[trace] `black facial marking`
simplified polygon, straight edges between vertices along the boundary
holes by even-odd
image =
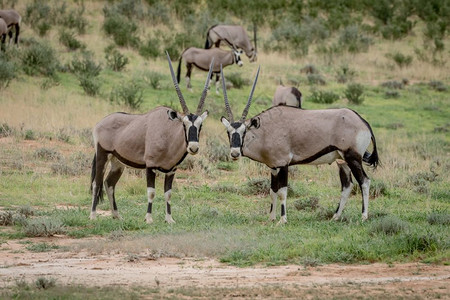
[[[234,129],[238,129],[242,124],[243,123],[238,122],[234,122],[230,124]]]
[[[189,127],[188,136],[188,142],[198,142],[198,132],[197,128],[193,125]]]
[[[151,214],[152,212],[152,203],[148,203],[147,213]]]
[[[231,140],[231,147],[234,148],[240,148],[241,146],[241,142],[240,135],[236,132],[235,131],[232,135]]]

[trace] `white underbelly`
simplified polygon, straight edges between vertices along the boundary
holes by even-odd
[[[307,164],[309,165],[332,164],[336,159],[341,158],[341,157],[338,152],[339,151],[334,151],[329,153],[328,153]]]

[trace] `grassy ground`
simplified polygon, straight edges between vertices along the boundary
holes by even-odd
[[[336,165],[315,167],[298,166],[291,169],[287,226],[276,226],[269,222],[268,168],[244,158],[237,162],[226,161],[228,139],[219,118],[225,114],[222,96],[210,92],[205,105],[210,112],[201,135],[201,153],[194,157],[188,157],[176,176],[172,199],[172,210],[176,225],[164,224],[163,176],[157,177],[157,195],[154,205],[154,225],[144,223],[146,208],[145,179],[141,171],[127,171],[119,183],[116,195],[122,220],[114,220],[107,216],[101,216],[95,221],[88,221],[90,201],[89,189],[90,163],[93,153],[89,129],[104,116],[115,111],[142,112],[159,105],[179,106],[165,59],[145,60],[131,49],[121,49],[130,59],[130,65],[121,74],[106,70],[101,75],[103,85],[99,97],[86,96],[73,75],[61,72],[59,84],[48,89],[41,88],[45,78],[22,75],[5,89],[0,90],[0,124],[4,124],[0,143],[0,207],[16,216],[15,225],[0,228],[0,244],[12,239],[26,237],[31,220],[36,219],[72,237],[80,238],[94,235],[127,237],[134,242],[103,245],[96,251],[105,251],[118,247],[129,253],[150,249],[177,256],[209,256],[234,265],[242,266],[262,263],[267,265],[332,263],[411,262],[449,263],[450,170],[450,98],[448,69],[444,64],[436,65],[416,60],[409,66],[400,69],[387,55],[393,48],[413,52],[409,45],[419,44],[419,38],[412,36],[400,42],[377,40],[367,53],[336,55],[331,62],[314,53],[294,60],[286,55],[261,53],[256,64],[247,63],[241,70],[234,66],[225,69],[226,73],[239,72],[243,78],[251,81],[259,64],[262,70],[249,116],[268,108],[275,88],[281,78],[287,85],[294,77],[305,98],[304,109],[347,107],[357,110],[372,126],[377,140],[382,166],[375,171],[367,170],[372,182],[368,222],[360,222],[361,200],[358,190],[351,198],[340,222],[329,221],[341,193]],[[108,95],[111,88],[121,82],[138,78],[144,82],[148,69],[162,74],[159,90],[145,85],[142,107],[136,110],[109,102]],[[331,105],[314,103],[308,100],[316,86],[309,84],[308,76],[300,70],[307,64],[313,64],[327,83],[322,89],[339,93],[340,99]],[[353,80],[364,85],[365,102],[360,105],[351,104],[342,96],[347,84],[336,82],[336,73],[343,65],[348,65],[355,73]],[[100,29],[100,3],[90,4],[99,12],[88,16],[92,26],[82,39],[101,61],[103,49],[109,42]],[[187,92],[182,78],[182,90],[190,108],[196,106],[206,73],[194,69],[193,84],[195,93]],[[235,114],[241,112],[246,102],[250,87],[230,89],[228,95]],[[390,97],[382,83],[388,81],[400,81],[405,78],[410,82]],[[447,89],[439,92],[429,84],[432,80],[441,82]],[[25,219],[18,211],[31,209],[35,214]],[[30,37],[33,31],[24,24],[23,37]],[[60,50],[61,60],[68,60],[71,54]],[[108,210],[108,203],[102,203],[98,209]]]

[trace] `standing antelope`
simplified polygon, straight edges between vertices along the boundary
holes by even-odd
[[[16,11],[11,9],[12,10],[0,10],[0,17],[4,20],[6,24],[9,29],[8,36],[9,34],[9,39],[10,43],[13,35],[13,34],[11,30],[13,26],[15,30],[15,36],[14,41],[17,46],[18,42],[18,39],[20,31],[21,16]]]
[[[214,25],[208,29],[206,38],[205,49],[209,49],[214,45],[219,48],[221,41],[225,42],[227,45],[233,49],[243,49],[250,61],[253,62],[257,60],[256,43],[256,30],[254,38],[255,46],[254,48],[250,41],[246,32],[242,26],[234,25]]]
[[[294,87],[286,87],[282,85],[278,85],[273,98],[272,105],[272,106],[283,105],[292,106],[296,107],[301,108],[302,102],[302,95],[300,91],[296,88]]]
[[[165,173],[164,193],[166,204],[165,222],[174,223],[171,213],[170,201],[172,184],[177,165],[181,163],[187,154],[195,155],[199,149],[199,136],[203,122],[207,117],[208,111],[201,113],[207,93],[207,89],[212,71],[212,64],[195,114],[190,113],[176,80],[169,55],[167,54],[170,69],[174,85],[183,110],[183,115],[167,107],[158,107],[144,114],[138,115],[119,113],[114,113],[106,117],[97,124],[93,131],[95,154],[92,165],[91,185],[92,191],[92,206],[90,218],[95,220],[96,214],[96,207],[101,196],[104,175],[108,161],[112,165],[104,182],[106,192],[110,202],[113,218],[119,218],[115,197],[115,187],[123,172],[125,166],[146,169],[148,205],[145,221],[149,224],[153,222],[152,213],[152,203],[155,196],[155,169]]]
[[[0,47],[1,51],[4,51],[5,49],[5,44],[6,36],[8,32],[7,26],[5,22],[1,17],[0,20]]]
[[[288,166],[299,164],[309,164],[313,165],[328,164],[337,161],[341,183],[341,199],[333,219],[339,219],[353,186],[351,173],[356,179],[362,192],[362,220],[368,219],[368,202],[370,181],[363,169],[362,160],[375,168],[379,164],[375,138],[368,122],[355,112],[349,109],[304,110],[288,106],[275,106],[257,115],[249,120],[245,120],[248,112],[259,73],[259,68],[252,89],[242,116],[238,121],[234,121],[223,81],[223,90],[225,105],[229,120],[224,117],[220,119],[226,128],[230,143],[230,155],[233,160],[237,160],[241,155],[265,164],[271,169],[271,183],[270,194],[272,201],[270,212],[270,219],[274,222],[277,198],[281,197],[281,217],[279,224],[287,223],[286,204],[288,177]],[[373,154],[365,152],[372,140],[373,146]]]
[[[220,66],[223,65],[223,67],[236,63],[238,66],[242,67],[243,64],[240,57],[242,50],[237,50],[227,51],[219,48],[205,49],[190,47],[185,50],[180,57],[178,66],[177,71],[177,79],[180,83],[181,67],[182,61],[184,58],[187,70],[186,75],[187,88],[192,91],[192,88],[190,80],[193,66],[195,66],[201,70],[206,71],[213,60],[214,60],[214,63],[212,71],[216,76],[216,93],[219,94],[218,89],[220,84],[219,80]]]

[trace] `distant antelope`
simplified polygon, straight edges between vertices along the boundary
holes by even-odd
[[[8,32],[7,26],[5,22],[1,17],[0,19],[0,44],[1,42],[0,48],[3,52],[5,49],[5,44],[6,36]]]
[[[237,160],[241,155],[265,164],[271,169],[271,183],[270,194],[272,201],[270,212],[270,220],[274,221],[276,217],[275,213],[277,198],[281,197],[281,217],[279,224],[287,223],[286,206],[288,175],[288,166],[299,164],[309,164],[313,165],[328,164],[337,161],[341,183],[341,199],[333,219],[339,219],[353,186],[351,173],[355,177],[362,191],[362,220],[368,219],[368,202],[370,181],[363,169],[362,160],[375,168],[379,162],[376,145],[375,137],[369,124],[362,117],[352,110],[347,109],[304,110],[288,106],[275,106],[257,115],[249,120],[245,120],[248,112],[259,73],[259,68],[257,73],[247,104],[239,121],[234,121],[232,112],[228,100],[224,80],[223,85],[225,105],[229,120],[224,117],[220,119],[226,128],[230,143],[230,155],[233,160]],[[373,154],[365,152],[372,140],[373,146]]]
[[[15,32],[15,36],[14,41],[17,46],[18,42],[18,39],[20,31],[21,16],[14,10],[0,10],[0,18],[2,18],[5,22],[7,26],[9,31],[8,33],[9,37],[9,39],[10,43],[13,35],[13,34],[11,30],[14,26]]]
[[[295,87],[286,87],[282,85],[278,85],[273,98],[272,106],[283,105],[292,106],[296,107],[301,108],[302,102],[302,95],[300,91]]]
[[[171,213],[170,201],[172,184],[177,166],[181,163],[187,154],[195,155],[199,149],[199,136],[203,122],[207,117],[208,111],[201,113],[207,93],[207,89],[212,71],[212,62],[209,69],[209,73],[195,114],[190,113],[176,80],[169,55],[167,54],[172,79],[184,113],[179,113],[167,107],[158,107],[144,114],[137,115],[122,113],[114,113],[106,117],[97,124],[93,131],[95,154],[92,165],[91,187],[92,191],[92,206],[90,218],[95,220],[96,214],[96,207],[101,196],[104,175],[108,161],[112,165],[104,183],[106,192],[110,202],[113,218],[119,218],[115,197],[115,187],[123,172],[126,165],[135,168],[146,169],[148,205],[145,221],[152,224],[152,203],[155,196],[155,169],[165,173],[164,193],[166,204],[166,211],[165,222],[174,223]]]
[[[256,30],[254,36],[255,47],[253,47],[244,28],[242,26],[234,25],[214,25],[208,29],[206,38],[205,49],[209,49],[214,45],[219,48],[222,41],[233,49],[243,49],[250,61],[253,62],[257,60],[256,41]]]
[[[184,58],[187,70],[186,75],[187,89],[192,90],[190,79],[193,66],[196,66],[199,70],[207,71],[210,64],[214,58],[213,72],[216,76],[216,92],[218,95],[218,89],[220,84],[219,79],[220,70],[220,66],[223,65],[223,67],[236,63],[238,66],[242,67],[243,64],[240,57],[242,50],[237,50],[227,51],[219,48],[205,49],[190,47],[185,50],[180,57],[178,66],[177,71],[177,77],[178,83],[180,82],[181,68],[182,61]]]

